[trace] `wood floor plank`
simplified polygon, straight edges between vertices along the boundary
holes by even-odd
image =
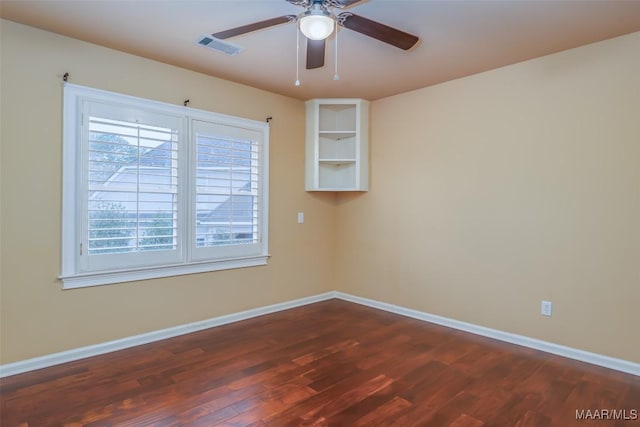
[[[576,410],[583,409],[636,410],[640,410],[640,377],[614,371],[339,300],[330,300],[149,344],[2,379],[0,383],[0,423],[3,427],[68,426],[193,426],[276,427],[296,426],[396,427],[425,426],[450,427],[564,427],[602,425],[602,421],[576,420]],[[634,425],[620,419],[607,424],[614,426]]]
[[[412,403],[398,396],[394,396],[391,400],[386,401],[378,406],[373,406],[368,413],[360,417],[353,423],[353,427],[370,427],[385,426],[389,425],[392,419],[396,417],[399,412],[408,412],[412,406]],[[350,424],[341,424],[345,426]]]
[[[481,427],[485,424],[481,421],[469,416],[469,415],[462,413],[459,417],[454,420],[448,427]]]

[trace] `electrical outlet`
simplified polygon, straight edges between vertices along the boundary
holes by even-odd
[[[304,213],[302,212],[298,212],[297,217],[297,222],[300,224],[304,223]]]
[[[541,303],[541,315],[548,316],[552,316],[552,302],[550,301],[544,301],[544,299]]]

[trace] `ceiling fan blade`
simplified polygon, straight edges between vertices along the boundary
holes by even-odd
[[[310,6],[310,0],[285,0],[288,2],[294,5],[306,7]]]
[[[408,50],[418,42],[418,37],[402,31],[349,12],[343,12],[337,16],[338,23],[344,27],[376,39],[404,50]]]
[[[270,27],[294,21],[297,18],[293,15],[287,15],[278,17],[242,26],[227,30],[212,34],[213,37],[220,39],[225,39],[236,36],[251,32]]]
[[[306,69],[311,69],[320,68],[324,66],[325,54],[325,40],[317,40],[307,39],[307,58]]]
[[[364,0],[331,0],[331,6],[341,8],[349,7],[354,4]],[[313,1],[314,0],[284,0],[294,5],[305,7],[310,7]]]
[[[359,2],[363,0],[337,0],[335,1],[341,5],[340,8],[349,7],[354,4]]]

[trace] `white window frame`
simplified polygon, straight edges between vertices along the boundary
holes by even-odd
[[[61,271],[60,277],[64,289],[69,289],[204,272],[265,265],[268,259],[268,232],[269,214],[268,199],[269,177],[269,127],[268,123],[154,101],[72,84],[63,83],[63,145]],[[182,134],[178,143],[178,242],[176,252],[171,256],[162,255],[144,265],[137,264],[133,267],[107,268],[96,270],[87,267],[86,257],[90,256],[81,248],[86,236],[84,196],[86,189],[83,170],[87,161],[85,157],[82,137],[83,121],[82,113],[84,102],[94,102],[118,105],[180,118]],[[240,134],[252,135],[252,141],[258,140],[259,145],[258,232],[259,240],[258,244],[225,246],[228,250],[217,248],[213,252],[196,248],[195,185],[195,124],[203,122],[235,128]],[[127,254],[117,254],[121,257]]]

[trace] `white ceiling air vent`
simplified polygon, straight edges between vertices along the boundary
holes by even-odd
[[[245,49],[242,47],[234,44],[221,39],[216,38],[210,35],[206,35],[198,39],[196,43],[199,45],[206,47],[212,50],[224,53],[228,55],[233,56]]]

